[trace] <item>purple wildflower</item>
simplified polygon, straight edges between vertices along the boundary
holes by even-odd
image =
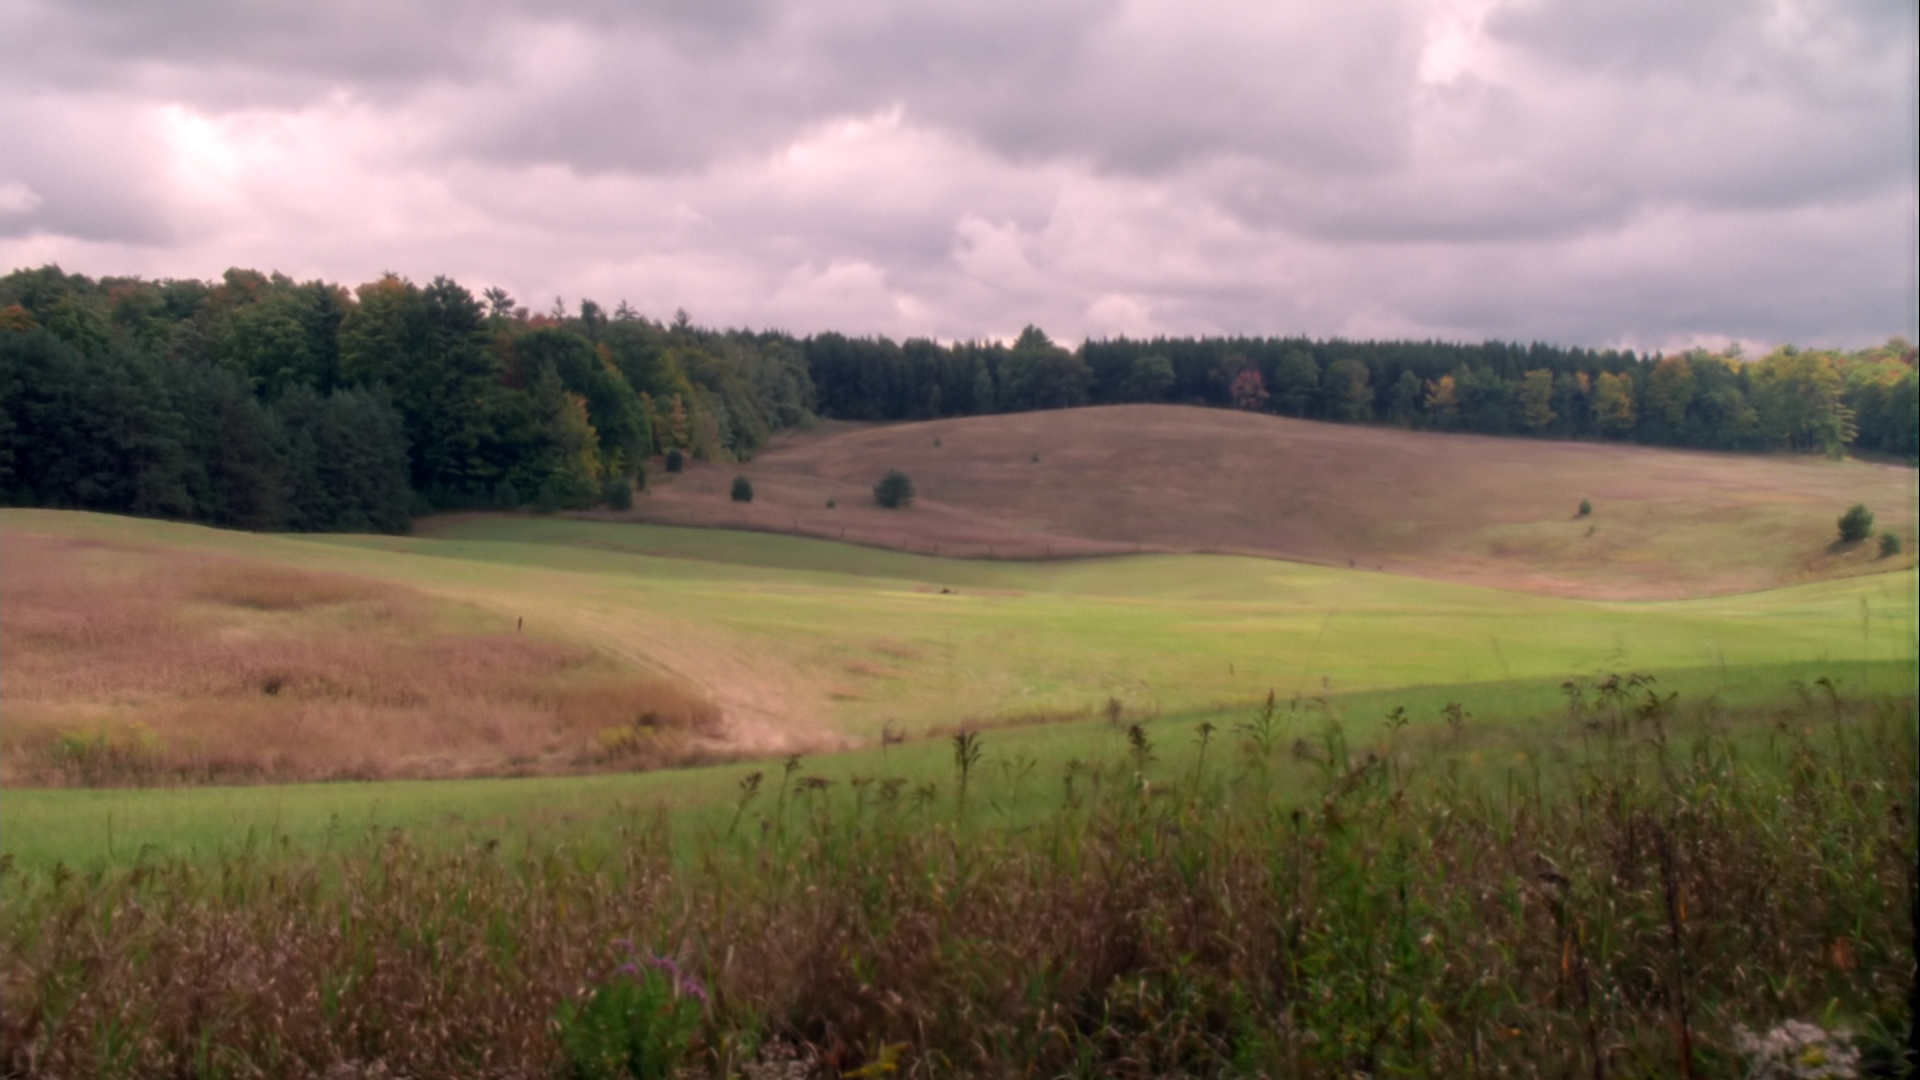
[[[675,984],[676,992],[699,1000],[703,1005],[709,1003],[709,996],[699,981],[681,970],[672,959],[662,955],[655,955],[649,962],[654,966],[667,972]]]

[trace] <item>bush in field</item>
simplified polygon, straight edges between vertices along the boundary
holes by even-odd
[[[665,457],[665,468],[668,473],[680,473],[684,467],[684,455],[678,447],[668,448]]]
[[[891,470],[874,486],[873,491],[876,502],[882,507],[892,509],[905,507],[911,504],[915,496],[913,484],[909,477],[899,470]]]
[[[681,974],[671,960],[661,957],[644,957],[634,950],[630,940],[615,942],[626,949],[630,956],[580,1000],[563,1000],[555,1011],[556,1034],[567,1063],[569,1080],[666,1080],[675,1074],[686,1053],[707,996],[698,982]]]
[[[1854,504],[1837,520],[1840,542],[1849,543],[1863,540],[1872,534],[1874,522],[1874,514],[1863,504]]]
[[[732,501],[740,503],[750,503],[754,496],[754,490],[750,480],[745,475],[739,475],[734,478],[731,485],[730,494]]]
[[[1899,535],[1889,532],[1884,532],[1880,534],[1879,551],[1881,557],[1889,557],[1899,554],[1902,549],[1902,541]]]
[[[1591,500],[1583,498],[1579,505],[1577,516],[1584,517],[1591,515],[1593,510]]]

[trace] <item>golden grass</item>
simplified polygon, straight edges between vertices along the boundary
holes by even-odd
[[[1731,454],[1404,431],[1190,407],[1131,405],[885,425],[834,424],[785,438],[746,466],[692,463],[684,474],[659,477],[626,519],[789,532],[946,556],[1024,558],[1145,551],[1242,554],[1384,571],[1566,597],[1602,599],[1664,599],[1746,592],[1910,565],[1915,547],[1915,471],[1909,467],[1793,455]],[[1873,508],[1880,528],[1902,535],[1907,556],[1881,560],[1873,544],[1834,547],[1836,518],[1855,501]],[[894,512],[876,507],[869,488],[890,467],[907,471],[919,492],[914,506]],[[756,500],[743,506],[727,497],[731,479],[742,472],[754,481]],[[1593,500],[1592,516],[1576,515],[1582,498]]]
[[[6,658],[0,700],[7,721],[0,742],[0,781],[37,785],[531,774],[632,767],[709,754],[720,723],[718,709],[679,683],[634,674],[582,645],[524,634],[500,619],[381,582],[217,555],[6,532],[0,569],[0,654]]]

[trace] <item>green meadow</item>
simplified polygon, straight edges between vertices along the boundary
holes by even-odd
[[[1124,726],[1139,722],[1155,743],[1159,769],[1181,769],[1203,722],[1229,734],[1272,692],[1290,740],[1313,740],[1335,719],[1359,745],[1379,737],[1388,712],[1402,707],[1415,729],[1442,727],[1445,706],[1460,704],[1474,729],[1508,741],[1565,730],[1565,680],[1644,672],[1683,709],[1740,711],[1844,696],[1914,694],[1914,575],[1911,570],[1713,599],[1658,602],[1571,601],[1366,572],[1220,556],[1135,556],[1043,562],[955,561],[775,535],[544,518],[486,517],[435,522],[419,537],[264,537],[104,516],[5,511],[4,526],[113,544],[179,546],[393,581],[474,607],[477,616],[582,641],[628,664],[688,681],[742,721],[742,761],[708,768],[577,777],[131,790],[8,790],[0,849],[21,865],[107,865],[154,855],[208,855],[251,843],[353,844],[373,831],[400,828],[453,837],[603,837],[666,806],[683,834],[726,825],[740,776],[761,770],[772,784],[787,753],[802,752],[805,774],[835,780],[896,775],[913,784],[950,782],[952,731],[984,729],[984,783],[1010,814],[1043,787],[1055,799],[1065,763],[1121,756]],[[906,735],[908,742],[876,747],[883,729]]]
[[[157,859],[219,860],[246,851],[351,849],[401,831],[432,847],[497,842],[528,852],[568,845],[589,852],[606,849],[666,814],[678,841],[698,841],[732,827],[744,777],[761,773],[764,790],[741,818],[751,825],[770,815],[790,759],[794,782],[815,776],[838,785],[837,800],[850,801],[858,781],[902,778],[912,790],[930,784],[950,815],[956,773],[950,735],[814,755],[756,758],[694,768],[584,776],[193,787],[9,790],[0,850],[21,869],[65,865],[85,872]],[[1386,717],[1404,708],[1427,772],[1438,774],[1452,762],[1479,782],[1498,785],[1544,761],[1566,764],[1579,738],[1562,680],[1519,681],[1411,688],[1275,701],[1272,730],[1282,748],[1300,746],[1302,754],[1283,765],[1283,784],[1304,793],[1319,790],[1325,738],[1336,730],[1356,752],[1383,751],[1394,735]],[[1915,677],[1910,661],[1848,662],[1695,669],[1659,673],[1649,690],[1672,701],[1683,735],[1732,727],[1749,737],[1764,737],[1774,711],[1798,711],[1791,726],[1799,733],[1834,700],[1912,697]],[[1017,826],[1057,809],[1069,763],[1114,765],[1130,758],[1126,724],[1099,718],[1019,725],[979,731],[982,756],[974,782],[976,817],[988,823]],[[1154,759],[1149,775],[1177,782],[1197,765],[1206,724],[1214,761],[1241,751],[1262,715],[1262,701],[1141,721]],[[1466,710],[1460,737],[1447,730],[1446,707],[1457,704]]]
[[[126,519],[10,512],[0,519],[13,529],[56,528],[123,542],[199,545],[295,565],[383,578],[478,606],[502,619],[586,642],[629,663],[687,679],[724,706],[795,733],[873,739],[885,724],[916,730],[1086,713],[1115,698],[1133,715],[1189,711],[1276,693],[1288,696],[1630,671],[1908,658],[1914,655],[1914,575],[1911,570],[1710,599],[1652,602],[1566,600],[1368,572],[1225,556],[1130,556],[1046,562],[948,560],[774,535],[552,519],[482,518],[445,524],[418,538],[256,537]]]
[[[9,1054],[26,1075],[573,1076],[973,1075],[1296,1076],[1528,1074],[1753,1075],[1740,1033],[1800,1019],[1883,1073],[1898,1057],[1909,1018],[1916,579],[1911,569],[1713,599],[1643,603],[1568,600],[1344,569],[1195,554],[1016,562],[946,560],[773,535],[545,518],[445,519],[407,538],[252,536],[90,515],[4,511],[13,583],[44,576],[70,593],[16,585],[8,691],[100,727],[107,708],[152,740],[182,739],[203,707],[276,747],[292,744],[272,708],[303,692],[217,648],[225,636],[296,650],[339,679],[371,671],[439,687],[484,681],[450,658],[552,655],[684,687],[723,711],[729,731],[703,766],[622,772],[611,758],[556,758],[563,776],[7,789],[0,810],[0,905]],[[483,749],[494,698],[447,711],[395,708],[357,736],[375,753],[395,731]],[[413,647],[371,613],[419,609],[409,632],[468,645],[381,668],[304,631],[360,612],[369,651]],[[181,679],[173,668],[227,664],[227,681]],[[342,716],[388,694],[379,685],[343,694]],[[17,722],[0,751],[29,755]],[[116,617],[136,606],[158,634]]]

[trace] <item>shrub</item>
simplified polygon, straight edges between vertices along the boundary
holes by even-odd
[[[503,477],[495,487],[493,497],[495,505],[502,509],[512,509],[519,506],[521,499],[520,494],[511,480]]]
[[[828,509],[835,509],[837,505],[835,498],[829,498],[824,505]]]
[[[684,466],[684,455],[678,447],[668,449],[665,456],[665,468],[668,473],[678,473],[682,471]]]
[[[642,957],[628,940],[615,943],[626,947],[631,957],[579,1000],[564,1000],[555,1011],[554,1030],[568,1064],[567,1075],[578,1080],[663,1080],[674,1075],[686,1052],[707,994],[697,981],[679,973],[672,961],[661,957]]]
[[[1902,549],[1902,541],[1899,535],[1889,532],[1880,533],[1879,550],[1881,557],[1889,557],[1899,554]]]
[[[754,496],[753,486],[748,478],[742,474],[735,477],[732,483],[730,494],[732,501],[742,503],[750,503]]]
[[[1837,520],[1840,541],[1844,543],[1856,542],[1865,539],[1873,533],[1874,515],[1862,504],[1854,504]]]
[[[876,502],[883,507],[891,509],[904,507],[910,505],[916,495],[910,477],[898,470],[890,470],[873,489]]]
[[[602,496],[603,502],[610,508],[616,510],[630,510],[633,502],[631,482],[625,477],[610,477],[603,483]]]
[[[1583,517],[1591,515],[1593,508],[1590,499],[1583,498],[1579,505],[1578,516]]]

